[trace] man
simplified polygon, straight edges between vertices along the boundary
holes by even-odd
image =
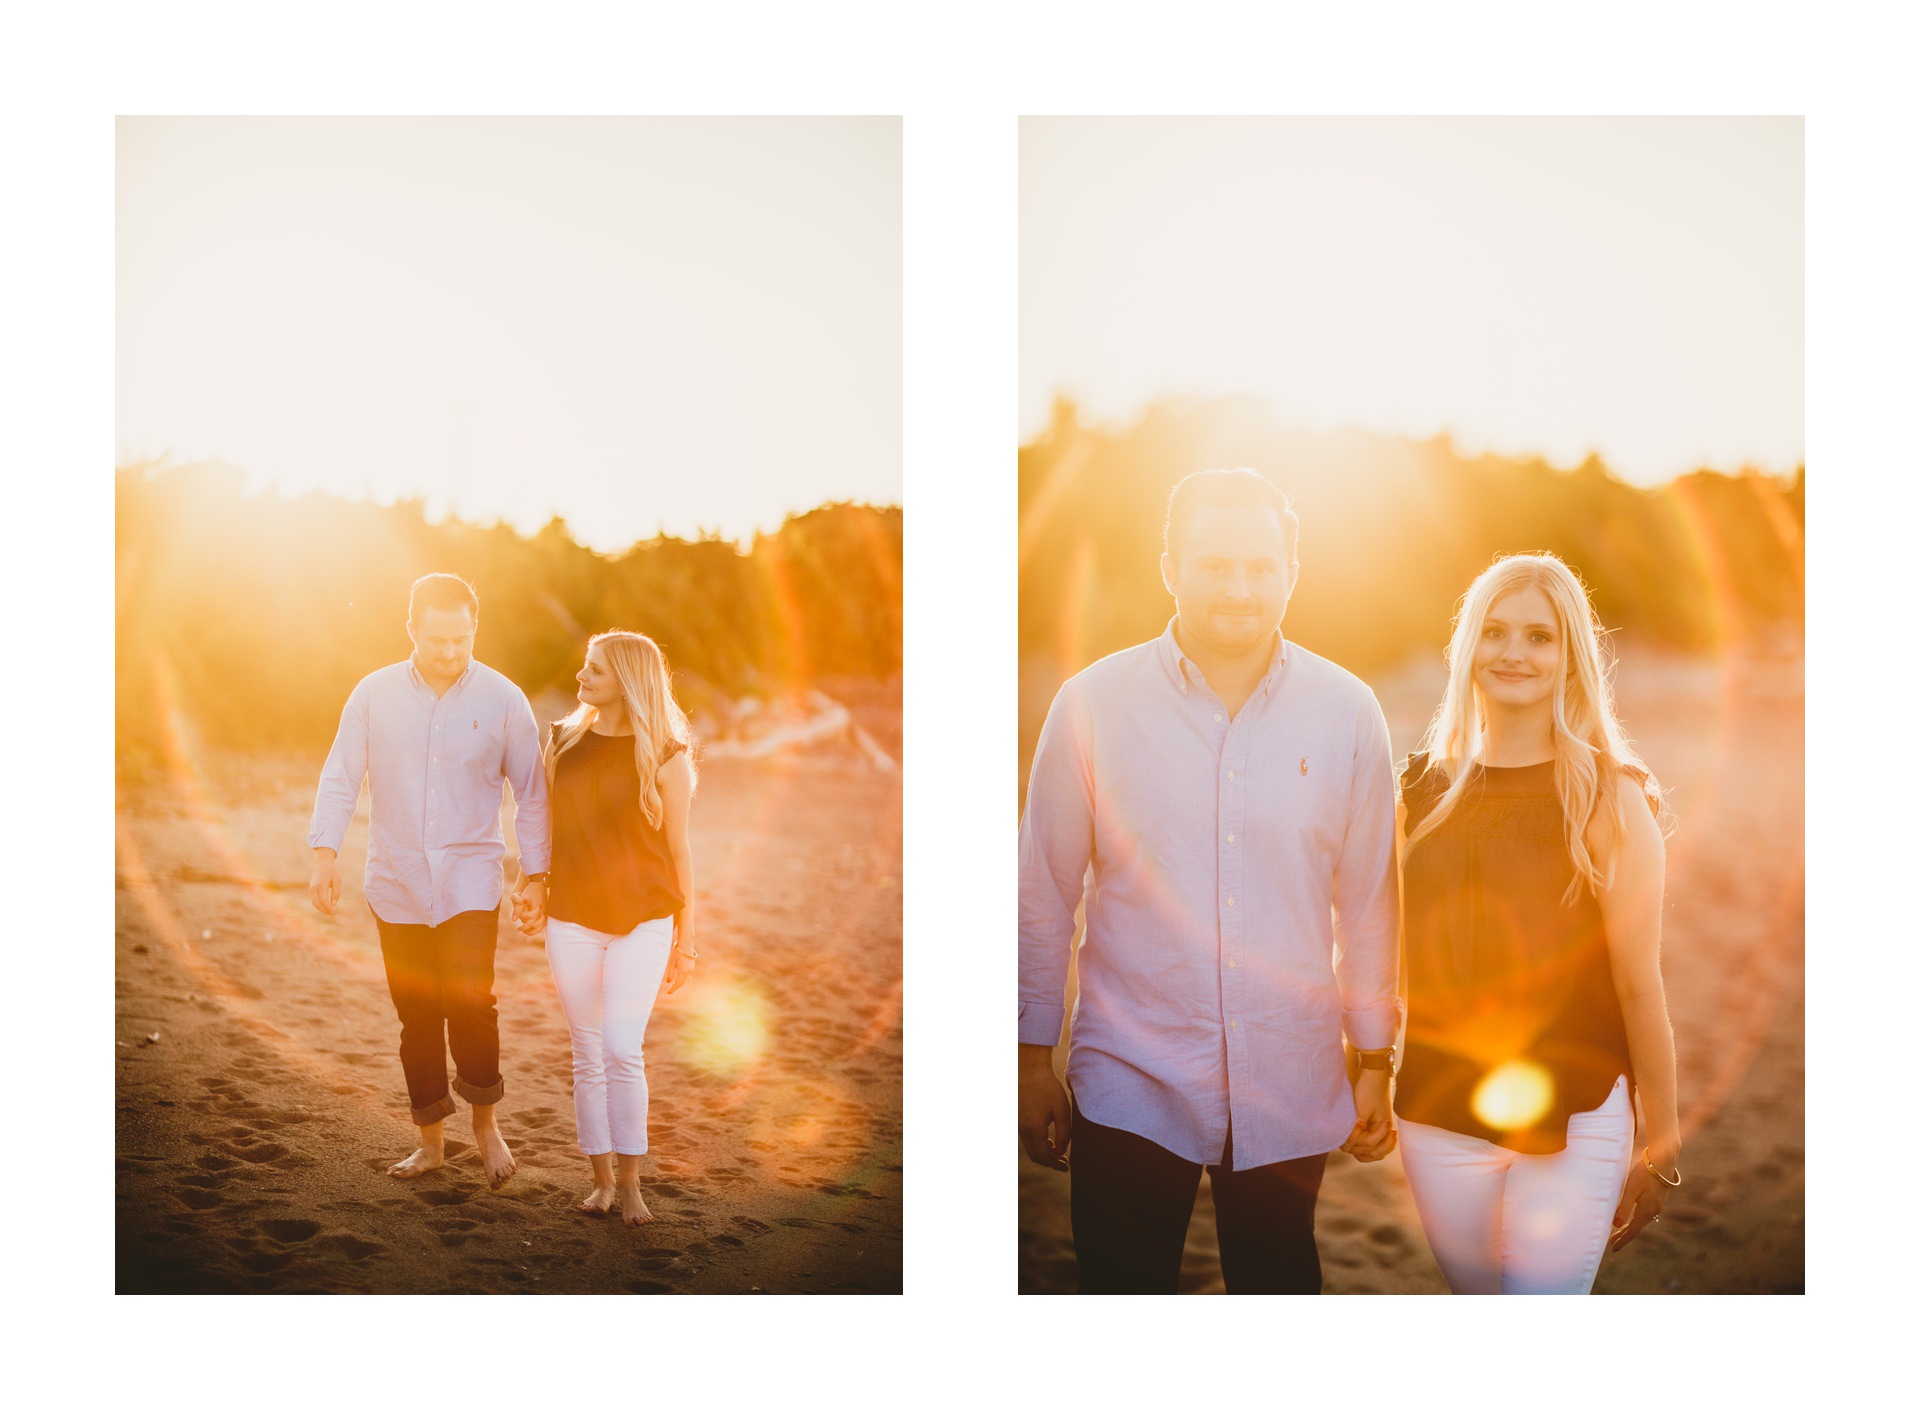
[[[414,650],[409,659],[365,676],[351,694],[321,776],[308,840],[314,854],[309,896],[320,912],[335,915],[342,890],[336,859],[365,777],[371,785],[372,812],[364,891],[378,926],[389,991],[401,1023],[400,1055],[420,1146],[387,1173],[410,1179],[444,1164],[444,1119],[456,1110],[445,1071],[449,1049],[457,1071],[452,1087],[471,1103],[474,1140],[491,1186],[497,1188],[515,1172],[515,1162],[497,1127],[495,1108],[503,1093],[493,978],[505,845],[500,823],[503,781],[511,785],[517,805],[516,830],[526,882],[515,910],[543,908],[550,845],[547,791],[537,726],[525,694],[503,675],[472,659],[479,602],[470,584],[448,573],[418,578],[410,593],[407,628]]]
[[[1061,687],[1039,736],[1020,833],[1020,1134],[1029,1157],[1051,1169],[1071,1169],[1071,1215],[1082,1292],[1173,1292],[1202,1167],[1210,1172],[1227,1291],[1319,1293],[1321,1280],[1312,1219],[1328,1151],[1337,1147],[1370,1161],[1391,1151],[1390,1066],[1398,1025],[1395,806],[1387,730],[1373,693],[1353,675],[1285,640],[1278,629],[1297,576],[1298,521],[1283,494],[1256,471],[1219,469],[1186,476],[1169,497],[1161,571],[1177,613],[1160,638],[1095,662]],[[1085,925],[1066,1091],[1052,1072],[1078,905],[1085,899]],[[1349,1088],[1342,1033],[1362,1065]]]

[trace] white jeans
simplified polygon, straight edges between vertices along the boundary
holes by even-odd
[[[577,1140],[584,1154],[646,1154],[648,1097],[643,1054],[644,1034],[669,958],[673,940],[672,917],[643,922],[626,935],[608,935],[570,922],[549,919],[544,943],[571,1039]]]
[[[1472,1136],[1411,1122],[1399,1122],[1399,1144],[1412,1194],[1430,1246],[1453,1294],[1587,1294],[1595,1280],[1632,1158],[1634,1116],[1626,1079],[1622,1076],[1601,1108],[1569,1116],[1566,1150],[1552,1155],[1519,1155]]]

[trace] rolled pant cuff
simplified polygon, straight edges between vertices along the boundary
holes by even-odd
[[[424,1126],[441,1121],[450,1116],[457,1110],[456,1105],[450,1096],[445,1096],[428,1106],[411,1108],[411,1121],[417,1126]]]
[[[492,1105],[498,1102],[504,1094],[504,1078],[486,1087],[479,1087],[456,1077],[452,1084],[453,1090],[474,1105]]]

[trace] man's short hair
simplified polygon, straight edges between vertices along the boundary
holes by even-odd
[[[1245,509],[1273,508],[1280,516],[1289,561],[1297,560],[1299,521],[1286,495],[1259,471],[1249,468],[1206,469],[1188,474],[1175,485],[1168,499],[1163,542],[1167,555],[1178,560],[1187,530],[1198,510],[1204,507],[1223,507]]]
[[[478,612],[477,594],[471,585],[457,575],[445,573],[434,573],[420,577],[412,584],[407,617],[409,624],[418,624],[424,611],[431,609],[448,610],[469,609],[477,624]]]

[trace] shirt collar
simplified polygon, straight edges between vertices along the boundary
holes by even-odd
[[[1178,644],[1176,632],[1177,613],[1170,620],[1156,645],[1162,665],[1171,681],[1184,697],[1196,685],[1204,684],[1204,677],[1199,667],[1189,659]],[[1255,689],[1255,693],[1264,692],[1272,686],[1286,665],[1288,645],[1283,633],[1276,630],[1276,644],[1267,670]]]
[[[414,655],[410,652],[407,662],[410,679],[413,684],[425,689],[431,688],[419,671]],[[449,688],[449,693],[462,687],[471,679],[477,662],[470,657],[468,665]]]

